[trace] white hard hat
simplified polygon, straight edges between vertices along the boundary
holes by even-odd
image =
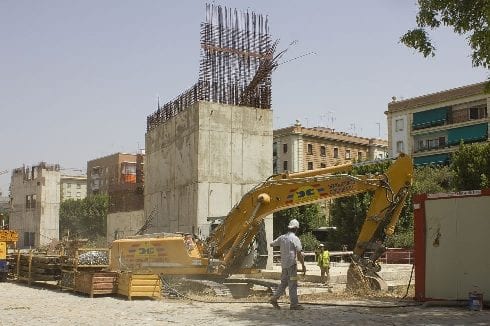
[[[292,219],[289,223],[288,228],[290,229],[295,228],[299,228],[299,223],[296,219]]]

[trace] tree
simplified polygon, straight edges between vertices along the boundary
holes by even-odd
[[[89,239],[94,241],[101,237],[106,238],[108,205],[108,196],[104,195],[93,195],[81,200],[74,200],[72,199],[62,202],[60,206],[60,236],[66,235],[69,231],[71,235]]]
[[[448,166],[429,165],[427,166],[416,167],[414,173],[414,177],[412,189],[412,194],[432,193],[447,192],[454,191],[453,182],[455,175],[454,171]]]
[[[350,249],[354,247],[363,224],[373,197],[373,193],[367,192],[348,197],[334,200],[330,208],[332,220],[332,225],[337,227],[335,239],[337,250],[343,245],[347,245]],[[385,238],[384,230],[389,222],[389,220],[382,221],[378,229],[374,234],[373,239],[385,239],[385,243],[391,246],[408,248],[413,246],[413,208],[411,200],[411,194],[409,194],[406,199],[399,218],[394,235]],[[353,174],[377,174],[385,172],[390,165],[389,161],[384,161],[376,164],[361,166],[353,169]]]
[[[435,55],[436,49],[428,35],[427,28],[434,30],[442,25],[454,28],[454,32],[460,35],[467,35],[469,45],[472,50],[472,62],[475,67],[481,66],[486,68],[490,67],[490,38],[489,31],[490,9],[490,0],[466,0],[462,1],[446,0],[418,0],[419,10],[416,18],[417,28],[410,30],[401,37],[400,41],[407,46],[421,52],[425,57]]]
[[[291,219],[297,219],[300,224],[298,235],[302,242],[304,249],[308,251],[314,250],[319,242],[317,241],[312,233],[313,230],[321,226],[325,226],[326,222],[325,217],[318,204],[311,204],[309,205],[295,207],[277,212],[273,214],[273,234],[275,238],[282,234],[286,233],[288,229],[287,227]]]
[[[471,144],[467,145],[462,143],[457,151],[453,154],[452,159],[451,168],[455,174],[455,178],[454,182],[456,190],[472,190],[486,188],[490,187],[490,142],[483,143]]]

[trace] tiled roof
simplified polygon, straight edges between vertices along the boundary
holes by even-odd
[[[395,111],[411,108],[415,108],[419,107],[457,99],[481,94],[484,92],[486,82],[482,82],[480,83],[474,84],[460,87],[430,94],[399,101],[393,101],[388,104],[388,111],[392,112]]]

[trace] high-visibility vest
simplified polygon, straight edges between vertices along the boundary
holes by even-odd
[[[317,260],[317,265],[324,268],[329,267],[329,254],[328,250],[324,250],[323,253],[321,252],[318,253]]]

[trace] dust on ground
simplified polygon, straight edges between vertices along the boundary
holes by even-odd
[[[190,291],[186,294],[187,298],[166,297],[161,300],[141,299],[129,301],[119,296],[99,296],[94,298],[69,292],[64,292],[52,287],[28,286],[21,283],[8,282],[0,284],[0,297],[2,301],[0,316],[0,325],[165,325],[179,324],[192,325],[279,325],[423,325],[490,325],[490,310],[470,311],[463,307],[440,307],[426,308],[406,301],[404,305],[398,304],[396,294],[390,294],[386,296],[360,297],[350,293],[330,293],[326,292],[302,294],[299,299],[306,303],[304,311],[290,311],[285,296],[280,303],[282,309],[277,310],[267,303],[268,296],[267,291],[256,293],[246,298],[237,299],[217,297],[211,293]]]

